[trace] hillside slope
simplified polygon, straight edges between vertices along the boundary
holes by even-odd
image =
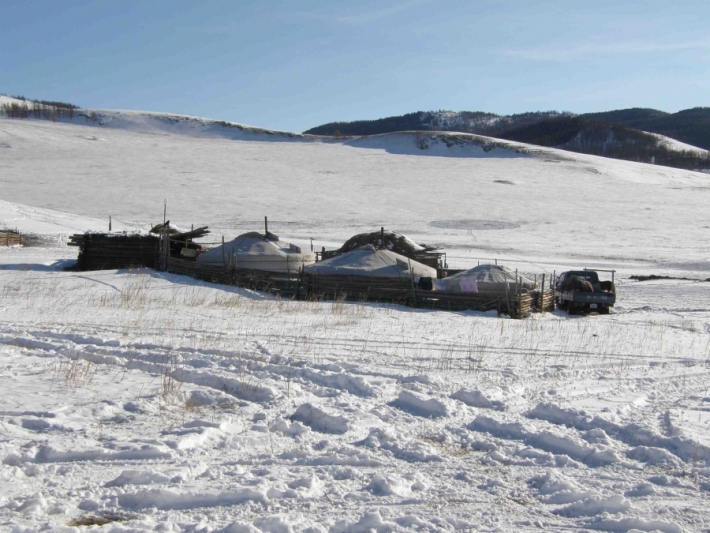
[[[148,135],[127,130],[30,120],[0,119],[3,200],[105,220],[98,229],[104,229],[109,216],[132,227],[147,227],[163,218],[163,200],[168,201],[168,217],[180,226],[209,225],[216,235],[232,236],[262,227],[264,214],[269,216],[271,231],[287,234],[298,243],[336,248],[354,234],[384,227],[410,235],[415,241],[444,248],[450,264],[464,266],[474,260],[506,257],[534,262],[543,254],[557,261],[608,263],[631,260],[660,262],[707,261],[706,254],[694,244],[708,241],[708,231],[697,217],[706,209],[710,180],[705,174],[584,155],[464,134],[428,133],[402,133],[328,141],[275,143],[258,133],[255,140],[245,141],[177,135]],[[579,232],[570,232],[570,225],[580,227]]]
[[[615,119],[627,123],[648,122],[668,115],[652,110],[625,110],[596,115],[576,116],[568,113],[542,112],[503,116],[479,112],[446,112],[415,113],[372,121],[359,121],[351,123],[334,123],[314,128],[303,134],[276,131],[223,121],[176,114],[134,111],[82,109],[72,104],[21,99],[0,95],[0,116],[18,119],[38,119],[124,130],[156,135],[172,134],[196,137],[237,140],[314,141],[317,136],[365,136],[407,131],[469,133],[589,154],[687,169],[710,171],[710,152],[660,135],[638,130],[624,124],[602,122],[598,119]],[[697,133],[695,123],[690,118],[684,127]],[[677,129],[680,122],[671,120]],[[431,155],[435,152],[429,149],[425,154]],[[460,138],[453,143],[461,144]]]
[[[595,114],[575,115],[568,113],[548,112],[528,113],[504,116],[480,112],[420,112],[370,121],[340,122],[329,123],[306,131],[307,134],[328,135],[368,135],[409,130],[466,132],[552,147],[583,153],[689,169],[710,169],[710,153],[704,148],[710,148],[710,108],[696,108],[671,115],[655,110],[634,109]],[[683,146],[675,144],[674,139],[695,146]]]
[[[676,139],[687,144],[710,150],[710,107],[698,107],[684,110],[672,114],[650,109],[640,109],[636,108],[602,113],[593,113],[582,115],[582,117],[603,122],[618,124],[641,130],[655,133]]]
[[[124,130],[156,135],[169,134],[209,138],[286,141],[301,140],[310,140],[309,136],[260,128],[229,122],[177,114],[122,110],[91,110],[65,104],[59,106],[28,100],[24,100],[0,95],[0,116],[18,119],[42,119],[56,122]]]

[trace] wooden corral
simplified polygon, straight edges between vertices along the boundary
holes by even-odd
[[[168,236],[112,234],[87,233],[72,236],[69,244],[80,247],[78,266],[79,270],[97,270],[148,267],[209,282],[267,292],[284,297],[298,299],[393,303],[417,308],[456,311],[472,310],[487,311],[493,310],[515,318],[522,318],[533,312],[550,311],[554,309],[553,289],[521,290],[517,292],[485,291],[476,293],[446,292],[421,289],[411,278],[325,275],[302,272],[298,273],[274,272],[236,268],[233,264],[216,265],[202,263],[172,256],[173,242],[167,243]]]
[[[111,233],[94,233],[88,232],[84,234],[76,234],[71,236],[68,245],[79,247],[80,251],[78,256],[77,265],[78,270],[105,270],[129,268],[139,268],[144,267],[157,268],[159,237],[152,235]]]
[[[374,277],[327,275],[304,273],[304,284],[309,298],[323,300],[370,301],[407,304],[408,298],[408,292],[412,287],[412,282],[408,279],[404,279],[388,277]]]
[[[6,230],[4,231],[0,231],[0,246],[18,246],[22,244],[22,240],[20,232],[15,231],[10,231]]]
[[[166,270],[171,273],[190,277],[210,282],[262,291],[287,297],[305,298],[305,289],[301,289],[301,274],[296,273],[276,272],[242,269],[226,266],[200,263],[188,260],[168,257]]]
[[[514,318],[522,318],[533,312],[551,311],[553,307],[553,291],[549,289],[508,294],[498,292],[484,293],[451,293],[418,289],[411,280],[381,277],[337,276],[330,275],[282,273],[240,269],[228,266],[208,265],[177,258],[168,258],[166,271],[211,282],[263,291],[298,299],[393,303],[419,308],[453,311],[473,310],[480,311],[496,310],[500,314],[506,314]]]
[[[420,308],[454,311],[472,310],[481,311],[489,311],[494,310],[501,314],[506,314],[513,318],[523,318],[533,312],[545,312],[554,310],[553,290],[551,289],[524,292],[519,294],[507,294],[499,292],[455,293],[436,291],[415,290],[409,292],[409,299],[413,301],[414,306]]]
[[[535,297],[533,301],[533,306],[536,311],[541,312],[550,312],[554,311],[555,307],[554,298],[554,288],[548,288],[543,290],[535,292]]]
[[[209,233],[207,226],[186,232],[175,232],[171,235],[165,230],[161,235],[151,234],[101,233],[89,232],[70,236],[68,246],[77,246],[80,250],[77,263],[78,270],[99,270],[146,267],[151,268],[165,268],[165,259],[172,256],[188,255],[193,259],[200,247],[192,241]],[[186,250],[194,251],[192,254],[185,254]]]

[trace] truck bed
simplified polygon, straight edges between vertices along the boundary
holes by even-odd
[[[615,304],[615,293],[609,292],[593,292],[595,293],[588,292],[564,291],[559,295],[559,299],[585,305],[592,304],[601,304],[610,306]]]

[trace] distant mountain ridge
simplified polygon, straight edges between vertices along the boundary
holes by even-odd
[[[441,111],[419,112],[369,121],[335,122],[309,129],[303,133],[316,135],[355,136],[408,131],[453,131],[471,133],[594,155],[696,170],[710,170],[710,108],[699,107],[670,114],[659,110],[636,108],[578,115],[564,112],[534,112],[503,116],[484,112],[464,112]]]

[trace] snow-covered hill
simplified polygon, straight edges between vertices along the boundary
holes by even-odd
[[[638,162],[654,163],[670,167],[704,171],[710,169],[710,155],[706,149],[700,149],[657,134],[667,131],[677,132],[678,138],[692,137],[706,143],[705,134],[707,128],[703,122],[703,110],[698,108],[697,113],[678,113],[678,116],[655,112],[658,116],[666,114],[665,123],[645,122],[654,134],[624,122],[630,118],[642,116],[650,117],[654,114],[653,110],[629,110],[596,115],[576,115],[571,113],[547,112],[524,113],[504,116],[481,112],[460,112],[442,111],[420,112],[374,120],[330,123],[310,129],[305,133],[325,135],[373,135],[413,130],[420,131],[436,131],[463,132],[500,138],[582,153]],[[653,130],[657,126],[661,131]]]
[[[273,140],[277,141],[300,140],[309,140],[309,136],[260,128],[229,122],[177,114],[122,110],[103,110],[75,109],[69,117],[65,112],[52,117],[52,121],[103,128],[117,129],[139,133],[158,135],[172,134],[204,138],[220,138],[234,140]],[[32,114],[33,109],[49,108],[53,106],[43,106],[37,103],[0,95],[0,107],[12,105],[26,108],[30,119],[34,118]]]
[[[703,212],[710,184],[704,174],[582,155],[465,134],[402,133],[343,140],[273,143],[270,136],[260,133],[241,132],[252,140],[242,141],[174,134],[148,135],[125,129],[30,120],[0,119],[3,200],[101,219],[105,228],[109,216],[132,227],[148,225],[162,219],[163,201],[167,198],[169,218],[183,226],[210,224],[217,235],[230,236],[260,227],[264,215],[269,216],[274,231],[285,233],[302,243],[337,247],[353,234],[383,227],[411,234],[416,240],[446,249],[451,266],[464,266],[475,260],[498,257],[535,263],[542,257],[607,264],[630,260],[647,265],[705,260],[706,225],[697,215]]]
[[[291,242],[337,247],[354,234],[386,227],[446,251],[450,266],[465,267],[493,259],[533,276],[583,266],[617,268],[618,306],[607,316],[574,317],[558,312],[516,321],[478,313],[452,313],[342,302],[297,302],[152,271],[65,272],[60,269],[77,251],[64,246],[0,249],[0,530],[79,532],[94,524],[113,533],[168,531],[184,533],[479,531],[658,531],[676,533],[709,529],[710,452],[708,396],[710,329],[710,283],[710,223],[706,218],[710,177],[699,173],[576,154],[465,134],[411,132],[341,140],[272,135],[253,129],[239,130],[239,140],[221,136],[230,129],[206,121],[117,112],[100,125],[0,118],[0,216],[8,227],[54,234],[107,227],[109,214],[118,229],[144,229],[163,218],[163,200],[168,200],[168,218],[179,226],[210,225],[215,242],[260,227],[268,214],[270,230]],[[629,274],[662,274],[693,279],[635,282]]]

